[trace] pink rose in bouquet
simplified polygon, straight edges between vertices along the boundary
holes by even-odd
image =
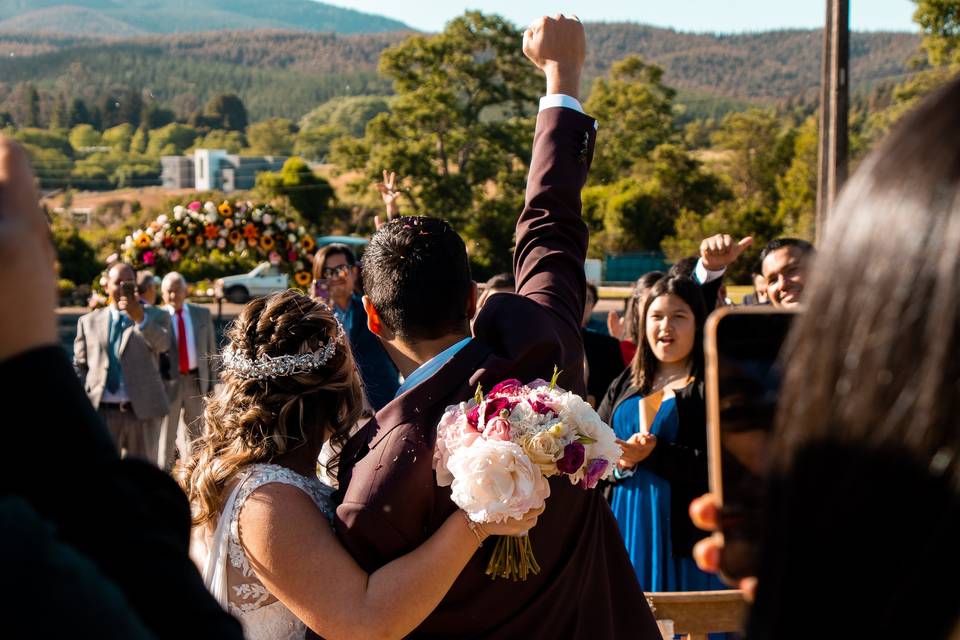
[[[453,501],[475,522],[500,522],[508,518],[519,518],[529,510],[542,507],[550,492],[549,477],[563,474],[573,484],[585,489],[593,489],[600,480],[610,474],[621,453],[613,431],[581,397],[556,387],[556,370],[552,381],[537,380],[526,385],[513,379],[500,382],[484,397],[479,387],[474,398],[448,408],[439,422],[433,463],[439,486],[451,486]],[[490,576],[522,579],[539,571],[529,539],[524,536],[517,538],[500,538],[486,571]]]

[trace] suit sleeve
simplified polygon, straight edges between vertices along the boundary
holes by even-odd
[[[548,108],[538,114],[524,208],[516,227],[517,239],[514,260],[517,293],[533,300],[552,312],[578,334],[584,306],[585,290],[584,262],[586,257],[588,232],[581,215],[582,206],[580,192],[586,180],[595,141],[595,120],[581,113],[568,108]]]
[[[77,323],[77,332],[74,341],[74,365],[76,372],[80,379],[82,384],[86,385],[86,377],[88,372],[86,344],[83,319],[81,316]]]
[[[439,494],[432,466],[433,446],[414,431],[398,427],[377,444],[350,470],[349,475],[340,474],[341,483],[347,481],[342,502],[337,509],[334,524],[339,538],[347,550],[366,571],[370,572],[419,546],[456,507],[447,494]]]
[[[163,320],[160,320],[154,313],[145,313],[145,319],[142,326],[134,325],[134,330],[139,332],[143,337],[152,351],[157,354],[163,353],[169,351],[170,347],[170,331]]]

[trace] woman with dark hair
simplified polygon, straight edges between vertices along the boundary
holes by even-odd
[[[805,294],[806,313],[796,319],[784,352],[785,374],[774,435],[765,538],[748,633],[750,638],[849,637],[872,638],[960,638],[960,552],[960,334],[960,78],[922,102],[860,166],[843,191],[823,236]],[[692,504],[691,513],[706,528],[715,528],[718,513],[709,496]],[[697,545],[698,562],[706,569],[716,569],[721,554],[715,537]]]
[[[607,322],[610,335],[620,341],[620,347],[625,365],[629,365],[633,359],[639,342],[640,326],[638,319],[645,295],[652,286],[665,275],[659,271],[653,271],[645,274],[636,281],[627,304],[622,320],[614,309],[609,313]]]
[[[646,294],[640,318],[644,318],[638,349],[630,367],[613,382],[599,410],[600,417],[614,428],[624,451],[616,472],[610,503],[643,591],[682,591],[722,588],[718,580],[698,570],[691,559],[692,547],[700,536],[685,515],[691,499],[703,493],[707,485],[705,412],[702,375],[703,363],[702,330],[706,315],[700,287],[687,277],[667,277],[659,279]]]

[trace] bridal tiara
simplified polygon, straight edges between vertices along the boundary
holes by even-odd
[[[310,372],[323,366],[335,355],[337,344],[344,345],[344,329],[338,320],[337,334],[329,339],[326,343],[313,352],[303,354],[274,356],[266,355],[254,360],[234,349],[232,345],[225,347],[222,357],[224,368],[232,372],[241,378],[262,380],[290,376]]]

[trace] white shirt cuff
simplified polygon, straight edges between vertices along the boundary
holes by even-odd
[[[706,284],[723,276],[725,272],[725,269],[715,270],[715,271],[706,269],[703,264],[702,259],[698,259],[693,274],[696,281],[701,285]]]
[[[552,94],[541,97],[539,105],[539,112],[546,109],[559,107],[571,109],[585,115],[582,105],[579,100],[571,96],[564,94]],[[595,120],[594,124],[596,129],[598,124]]]

